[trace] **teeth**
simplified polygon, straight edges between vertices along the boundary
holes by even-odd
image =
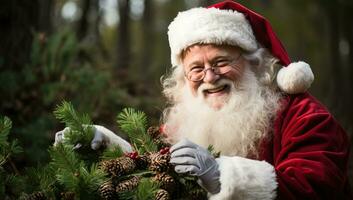
[[[212,93],[220,91],[224,89],[225,87],[226,86],[222,86],[217,88],[212,89],[208,89],[207,91]]]

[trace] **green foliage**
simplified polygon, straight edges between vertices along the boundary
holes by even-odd
[[[94,134],[92,124],[90,119],[88,115],[86,114],[80,115],[76,112],[71,103],[64,101],[61,105],[57,106],[56,110],[54,112],[55,117],[65,124],[69,129],[65,132],[64,143],[68,144],[72,144],[74,145],[79,144],[89,146],[89,145],[93,138]]]
[[[209,145],[207,148],[207,149],[211,154],[212,155],[216,158],[220,157],[221,152],[218,152],[215,150],[213,145]]]
[[[104,160],[114,159],[118,157],[120,157],[124,155],[124,153],[120,147],[116,145],[115,145],[111,147],[106,149],[102,154],[101,159]]]
[[[26,182],[32,184],[27,184],[26,192],[30,193],[34,191],[42,191],[49,197],[54,197],[55,195],[56,190],[55,188],[57,183],[56,179],[55,174],[56,169],[51,165],[44,165],[46,166],[39,165],[39,166],[26,169],[25,174]]]
[[[98,197],[94,195],[98,188],[103,182],[107,180],[103,171],[98,168],[97,164],[93,164],[88,168],[83,161],[79,159],[75,152],[73,150],[73,146],[67,145],[61,143],[56,146],[50,149],[50,154],[52,158],[51,167],[57,169],[55,172],[57,180],[67,191],[71,191],[76,194],[76,198],[81,199],[95,199]]]
[[[0,184],[0,195],[12,198],[27,199],[35,195],[42,194],[51,199],[67,198],[62,195],[74,195],[70,198],[79,199],[101,199],[102,185],[109,180],[115,184],[132,179],[132,177],[138,177],[135,183],[132,182],[123,184],[137,184],[129,191],[121,191],[116,193],[120,199],[131,200],[147,200],[154,199],[156,191],[162,186],[153,179],[158,172],[150,170],[147,165],[143,168],[135,168],[136,160],[132,161],[133,170],[122,174],[116,177],[108,176],[108,172],[103,168],[104,164],[102,160],[108,160],[124,156],[132,157],[136,152],[126,155],[118,145],[104,151],[94,151],[90,149],[90,144],[93,137],[93,128],[92,123],[87,114],[81,114],[76,111],[71,103],[65,101],[55,108],[54,114],[56,118],[67,125],[69,130],[65,132],[63,141],[49,148],[49,153],[51,160],[48,165],[40,165],[36,168],[30,168],[25,171],[25,176],[21,177],[13,174],[8,174],[4,168],[0,165],[0,178],[5,181]],[[122,111],[117,118],[123,130],[128,132],[133,138],[134,146],[142,153],[155,153],[159,150],[153,143],[152,137],[146,132],[147,128],[147,117],[145,113],[129,108]],[[168,172],[178,182],[184,185],[185,190],[201,189],[196,184],[196,177],[180,176],[173,172]],[[11,125],[11,121],[7,118],[1,118],[1,139],[7,139]],[[124,162],[122,160],[119,165],[129,166],[129,162]],[[1,141],[2,146],[7,145],[7,142]],[[78,147],[77,143],[82,143]],[[115,167],[119,166],[116,162]]]
[[[23,178],[24,177],[7,172],[2,169],[0,169],[0,181],[1,179],[0,186],[0,197],[14,198],[18,196],[18,194],[24,190],[25,186],[25,182]]]
[[[18,144],[17,140],[14,140],[10,142],[9,143],[8,138],[9,134],[12,127],[12,123],[10,119],[7,117],[1,117],[0,115],[0,166],[2,166],[7,160],[11,155],[21,153],[22,151],[22,149]]]
[[[136,194],[136,200],[147,200],[154,199],[155,192],[156,192],[159,186],[157,183],[145,178],[146,179],[142,179],[136,190],[135,196]]]
[[[1,117],[0,120],[0,147],[1,147],[5,145],[6,145],[9,133],[12,126],[12,124],[11,120],[7,117]]]
[[[138,186],[134,190],[128,191],[123,192],[119,193],[119,199],[130,200],[149,200],[154,199],[154,195],[158,188],[158,184],[155,182],[151,181],[151,179],[147,178],[142,178]]]
[[[19,146],[17,141],[15,140],[9,142],[8,139],[9,134],[12,127],[12,123],[10,119],[7,117],[1,117],[0,115],[0,167],[5,164],[10,156],[14,154],[18,154],[18,153],[22,152],[22,148]]]
[[[119,193],[119,199],[130,200],[150,200],[154,199],[155,193],[158,190],[159,186],[157,183],[148,178],[142,178],[139,184],[135,189],[131,191],[127,191]]]
[[[94,128],[88,114],[81,114],[76,111],[71,103],[64,101],[55,109],[54,113],[55,117],[65,124],[69,128],[65,132],[63,142],[56,145],[49,150],[52,161],[50,163],[50,168],[55,169],[54,173],[56,177],[57,182],[64,187],[66,191],[74,192],[76,194],[75,198],[80,199],[96,199],[97,195],[96,191],[103,182],[107,180],[106,175],[102,170],[98,168],[97,162],[99,151],[94,151],[90,149],[90,144],[94,136]],[[113,154],[107,152],[108,153],[103,154],[107,156]],[[76,145],[80,143],[80,147]]]
[[[126,108],[122,110],[122,111],[117,117],[117,121],[120,125],[121,129],[127,133],[131,134],[138,133],[145,133],[147,126],[147,117],[144,112],[138,111],[134,110],[136,109],[130,108]]]
[[[9,142],[8,139],[9,134],[12,127],[12,122],[8,117],[4,117],[0,116],[0,181],[0,197],[15,197],[24,187],[23,181],[22,177],[18,177],[18,172],[16,167],[11,159],[12,156],[22,152],[22,148],[18,144],[16,140]]]
[[[92,49],[88,48],[77,41],[74,31],[67,29],[61,29],[50,35],[42,33],[34,33],[33,38],[30,59],[21,69],[3,68],[0,74],[0,92],[2,95],[2,102],[0,106],[0,111],[7,114],[17,126],[13,128],[16,135],[14,135],[25,149],[24,155],[19,162],[32,166],[49,160],[49,155],[47,151],[42,151],[52,143],[54,133],[58,128],[58,123],[52,115],[53,107],[58,104],[64,99],[68,99],[80,109],[94,114],[95,119],[100,117],[105,119],[105,123],[114,124],[115,110],[121,109],[123,102],[136,102],[119,83],[119,79],[115,79],[111,69],[104,59],[97,63],[97,54],[92,53]]]
[[[131,108],[126,108],[122,110],[122,112],[118,114],[117,118],[117,122],[122,130],[127,134],[134,145],[136,150],[141,154],[145,153],[146,152],[150,152],[157,151],[157,146],[153,141],[150,136],[146,134],[147,126],[147,119],[146,114],[140,111],[136,111],[135,109]]]

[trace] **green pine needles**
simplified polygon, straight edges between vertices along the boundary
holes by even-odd
[[[155,198],[155,193],[157,192],[159,185],[155,182],[151,181],[151,179],[147,178],[142,178],[139,183],[137,187],[134,190],[121,192],[119,195],[119,199],[126,200],[154,200]]]
[[[91,120],[87,114],[81,114],[81,115],[76,112],[72,104],[65,101],[60,105],[58,106],[54,112],[55,117],[65,124],[69,129],[65,132],[64,143],[69,144],[73,144],[75,145],[80,144],[84,146],[89,146],[91,141],[92,141],[94,134]]]
[[[15,198],[18,193],[23,189],[23,180],[18,171],[12,159],[13,156],[22,152],[22,148],[18,144],[16,140],[10,142],[8,138],[10,131],[12,127],[12,121],[7,117],[0,117],[0,198],[2,199]]]
[[[128,135],[131,141],[134,146],[135,150],[137,150],[139,154],[143,154],[146,152],[154,152],[158,150],[157,146],[153,141],[150,136],[146,134],[147,128],[147,117],[145,113],[140,111],[136,111],[135,109],[131,108],[126,108],[122,110],[122,111],[117,117],[117,124],[118,122],[120,128]]]
[[[12,129],[12,124],[11,120],[7,117],[0,117],[0,167],[7,162],[11,155],[17,154],[23,151],[22,150],[22,149],[18,144],[17,140],[14,140],[11,142],[8,141],[8,137],[10,133],[11,127]]]
[[[146,113],[130,108],[125,108],[117,116],[117,124],[129,137],[135,152],[124,153],[119,146],[109,146],[109,148],[96,150],[91,150],[91,142],[95,134],[95,127],[87,114],[81,114],[76,111],[71,103],[65,101],[56,107],[54,114],[56,118],[66,125],[62,140],[49,148],[50,162],[46,164],[38,164],[38,167],[26,169],[22,177],[11,161],[11,156],[22,151],[15,141],[9,142],[8,137],[12,125],[11,120],[6,117],[0,117],[0,199],[18,199],[22,200],[41,199],[67,199],[74,200],[85,199],[89,200],[104,199],[141,200],[145,200],[187,197],[194,199],[205,196],[205,192],[197,185],[195,177],[181,176],[173,171],[169,162],[170,156],[168,152],[169,146],[163,143],[158,127],[151,127],[147,129],[148,125]],[[214,153],[214,149],[209,147],[210,152]],[[176,187],[181,191],[175,192]]]
[[[65,101],[60,105],[58,106],[54,112],[55,117],[65,124],[69,128],[65,130],[63,141],[49,150],[52,160],[50,164],[51,169],[56,169],[55,174],[57,182],[63,187],[66,193],[75,193],[75,199],[99,199],[97,192],[98,187],[105,181],[107,180],[106,175],[100,168],[99,170],[97,162],[101,152],[91,150],[90,144],[94,136],[94,128],[90,119],[87,114],[81,114],[77,113],[71,103]]]
[[[93,164],[90,166],[86,166],[85,162],[79,159],[75,152],[72,149],[72,147],[60,144],[50,150],[50,154],[52,158],[52,162],[50,164],[52,168],[57,169],[55,173],[58,183],[64,186],[66,191],[70,191],[75,193],[77,199],[94,199],[98,197],[93,195],[101,184],[107,179],[104,172],[98,168],[97,164]]]

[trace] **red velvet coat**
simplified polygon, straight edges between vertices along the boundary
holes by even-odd
[[[331,114],[317,100],[307,93],[295,95],[288,95],[283,100],[283,108],[274,123],[274,134],[272,139],[265,144],[260,157],[261,160],[265,160],[274,166],[277,176],[278,188],[277,199],[353,199],[349,187],[347,175],[348,160],[349,154],[349,142],[346,133],[335,120]]]

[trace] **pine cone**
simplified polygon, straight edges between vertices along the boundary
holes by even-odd
[[[75,200],[75,193],[73,192],[62,192],[61,195],[61,199],[64,200]]]
[[[134,188],[138,186],[140,179],[139,177],[135,176],[133,176],[133,177],[127,180],[121,182],[116,186],[116,190],[115,190],[117,193],[125,191],[130,191],[134,189]]]
[[[151,162],[149,168],[151,171],[162,172],[168,171],[171,167],[170,163],[169,165],[170,158],[170,154],[168,153],[164,154],[158,153],[153,153],[149,155]]]
[[[170,175],[164,172],[160,173],[158,173],[154,176],[153,180],[159,183],[161,188],[171,193],[172,193],[177,186],[175,179]]]
[[[47,198],[45,194],[43,193],[45,192],[42,192],[38,191],[40,192],[35,192],[31,194],[27,195],[26,196],[25,198],[24,196],[24,200],[47,200]]]
[[[159,136],[160,135],[160,131],[158,126],[152,126],[148,128],[147,133],[149,135],[153,138],[155,138]]]
[[[136,167],[135,163],[131,158],[123,156],[116,159],[113,159],[102,161],[100,164],[101,169],[110,175],[114,177],[118,177],[124,174],[127,174],[133,171]]]
[[[157,146],[158,149],[161,149],[166,147],[170,147],[171,145],[165,141],[163,137],[159,136],[159,137],[154,138],[153,141]]]
[[[160,189],[156,192],[155,196],[155,200],[169,200],[171,199],[169,194],[166,190],[162,189]]]
[[[102,199],[107,200],[112,200],[116,198],[116,195],[114,186],[112,182],[113,181],[107,181],[103,183],[99,188],[99,193],[102,198]]]
[[[150,159],[148,155],[140,155],[142,156],[138,156],[135,160],[136,167],[139,169],[146,169],[148,166],[150,162]]]

